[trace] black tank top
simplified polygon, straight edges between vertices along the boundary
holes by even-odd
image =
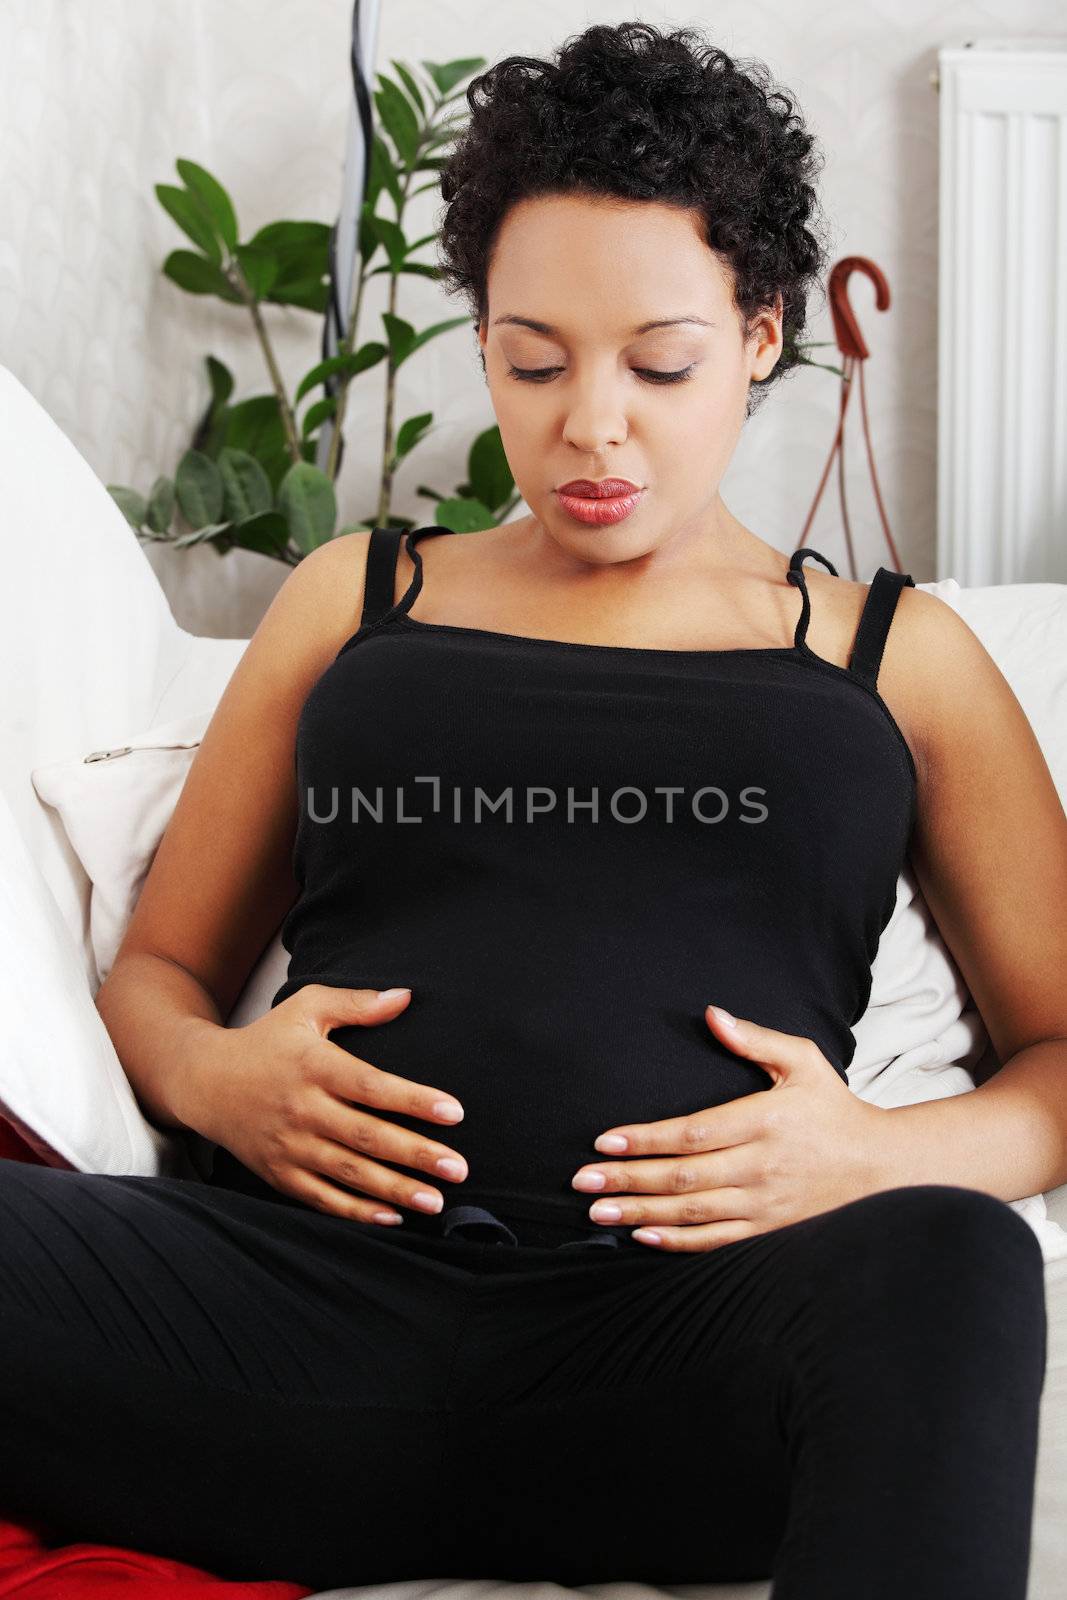
[[[570,1187],[576,1169],[598,1158],[592,1140],[611,1126],[677,1116],[771,1087],[769,1074],[716,1041],[703,1017],[708,1001],[769,1027],[812,1038],[843,1078],[856,1046],[850,1027],[866,1009],[878,940],[892,912],[916,810],[916,772],[910,749],[876,686],[882,653],[905,575],[880,567],[870,586],[847,669],[816,656],[805,643],[811,607],[802,565],[808,555],[837,570],[814,549],[794,552],[787,576],[802,598],[791,647],[679,651],[558,641],[414,619],[409,613],[424,581],[418,541],[450,530],[430,525],[406,535],[415,575],[400,601],[393,600],[400,529],[375,529],[370,540],[362,621],[309,692],[299,719],[295,755],[300,808],[292,865],[301,890],[282,927],[291,964],[273,1005],[307,984],[413,989],[408,1008],[383,1026],[336,1028],[330,1039],[377,1066],[457,1096],[466,1112],[452,1127],[389,1112],[382,1115],[461,1151],[470,1173],[458,1186],[437,1177],[447,1208],[433,1218],[403,1207],[404,1228],[433,1233],[484,1220],[513,1243],[628,1242],[630,1229],[590,1222],[591,1197]],[[237,1162],[225,1156],[216,1181],[242,1186]]]

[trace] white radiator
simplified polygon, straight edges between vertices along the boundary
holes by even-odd
[[[938,578],[953,576],[964,586],[1017,582],[1067,581],[1067,39],[1066,35],[1054,39],[982,40],[939,50],[940,141],[938,373]]]

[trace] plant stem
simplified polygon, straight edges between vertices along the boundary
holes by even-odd
[[[347,402],[348,388],[351,377],[346,374],[338,387],[336,408],[333,418],[333,426],[328,453],[326,469],[328,477],[332,480],[336,479],[341,438]],[[347,324],[345,336],[338,354],[350,354],[355,347],[355,340],[366,277],[366,264],[360,255],[360,267]]]
[[[382,474],[376,525],[385,526],[389,514],[393,476],[390,464],[394,446],[394,421],[396,390],[396,369],[390,353],[388,358],[386,387]],[[327,458],[326,472],[332,481],[336,477],[349,385],[353,380],[353,375],[344,375],[337,391],[332,433]],[[360,257],[360,268],[345,336],[338,353],[349,353],[356,348],[356,337],[367,272],[367,263]],[[414,163],[405,176],[401,192],[401,202],[397,209],[397,225],[401,226],[410,188],[415,176]],[[416,161],[428,134],[435,130],[434,119],[446,101],[435,101],[420,137]],[[395,316],[398,296],[398,274],[391,273],[387,310]]]
[[[390,350],[388,357],[383,444],[383,458],[379,505],[375,521],[378,526],[386,526],[390,507],[393,473],[390,465],[394,446],[394,419],[396,392],[396,377],[397,369]],[[395,315],[398,287],[398,274],[390,274],[389,311]]]
[[[264,357],[278,403],[289,453],[294,463],[303,460],[294,414],[287,395],[283,378],[277,363],[256,297],[252,293],[237,262],[232,260],[228,266],[227,275],[249,310]]]
[[[395,436],[396,367],[391,350],[388,357],[381,485],[376,525],[385,526],[389,515],[394,472],[392,464]],[[410,188],[415,176],[415,167],[427,136],[435,130],[435,119],[444,102],[436,101],[421,133],[414,160],[405,175],[401,191],[401,203],[398,209],[397,222],[401,224]],[[399,273],[390,273],[389,312],[395,315],[398,291]]]

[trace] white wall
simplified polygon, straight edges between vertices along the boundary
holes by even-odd
[[[187,296],[162,276],[159,264],[184,239],[154,198],[155,182],[175,182],[174,158],[188,155],[218,174],[235,198],[244,237],[268,220],[288,215],[332,222],[337,212],[348,104],[348,0],[93,0],[5,0],[0,15],[0,358],[47,408],[102,479],[147,487],[174,464],[208,395],[201,356],[211,350],[236,372],[240,393],[265,389],[261,359],[242,310]],[[418,0],[383,0],[377,62],[546,53],[588,23],[638,17],[664,27],[695,23],[731,54],[761,57],[792,91],[827,151],[821,194],[833,228],[832,255],[868,254],[886,271],[894,300],[889,314],[875,313],[865,281],[854,278],[855,304],[872,352],[866,387],[881,488],[903,564],[921,582],[933,576],[935,531],[937,154],[937,97],[930,80],[938,45],[975,35],[1053,32],[1062,15],[1054,0],[949,4],[907,0],[856,7],[722,0],[689,6]],[[806,516],[835,427],[840,383],[828,373],[801,370],[774,392],[745,430],[723,488],[734,514],[781,549],[792,549]],[[438,429],[401,469],[394,507],[425,522],[431,507],[412,492],[419,481],[449,487],[460,479],[470,438],[493,421],[487,392],[465,328],[433,342],[401,368],[398,417],[432,408]],[[151,551],[179,622],[196,632],[246,636],[288,569],[253,555]],[[380,368],[356,384],[339,495],[342,521],[363,517],[377,502],[383,372]],[[888,559],[868,476],[856,391],[850,410],[846,461],[849,507],[861,579]],[[270,327],[287,375],[302,373],[317,357],[322,329],[312,314],[269,307]],[[463,312],[431,283],[404,279],[399,312],[419,326]],[[834,472],[807,540],[846,571]],[[377,277],[361,323],[361,338],[377,337],[386,281]],[[828,312],[820,305],[807,337],[831,338]],[[429,232],[439,196],[429,192],[415,233]]]

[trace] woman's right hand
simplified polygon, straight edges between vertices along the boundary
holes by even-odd
[[[441,1211],[444,1195],[432,1185],[423,1185],[382,1163],[394,1162],[458,1182],[467,1176],[466,1160],[447,1145],[397,1125],[364,1107],[450,1124],[462,1119],[463,1107],[446,1091],[417,1083],[377,1067],[328,1040],[328,1031],[345,1025],[380,1026],[389,1022],[410,1002],[410,990],[352,989],[309,983],[249,1024],[213,1033],[212,1064],[199,1077],[210,1084],[198,1097],[196,1132],[227,1149],[272,1186],[320,1211],[357,1220],[401,1223],[402,1217],[381,1205],[381,1200],[430,1212]],[[443,1159],[457,1164],[451,1172],[436,1165]],[[432,1197],[432,1204],[419,1203],[418,1193]]]

